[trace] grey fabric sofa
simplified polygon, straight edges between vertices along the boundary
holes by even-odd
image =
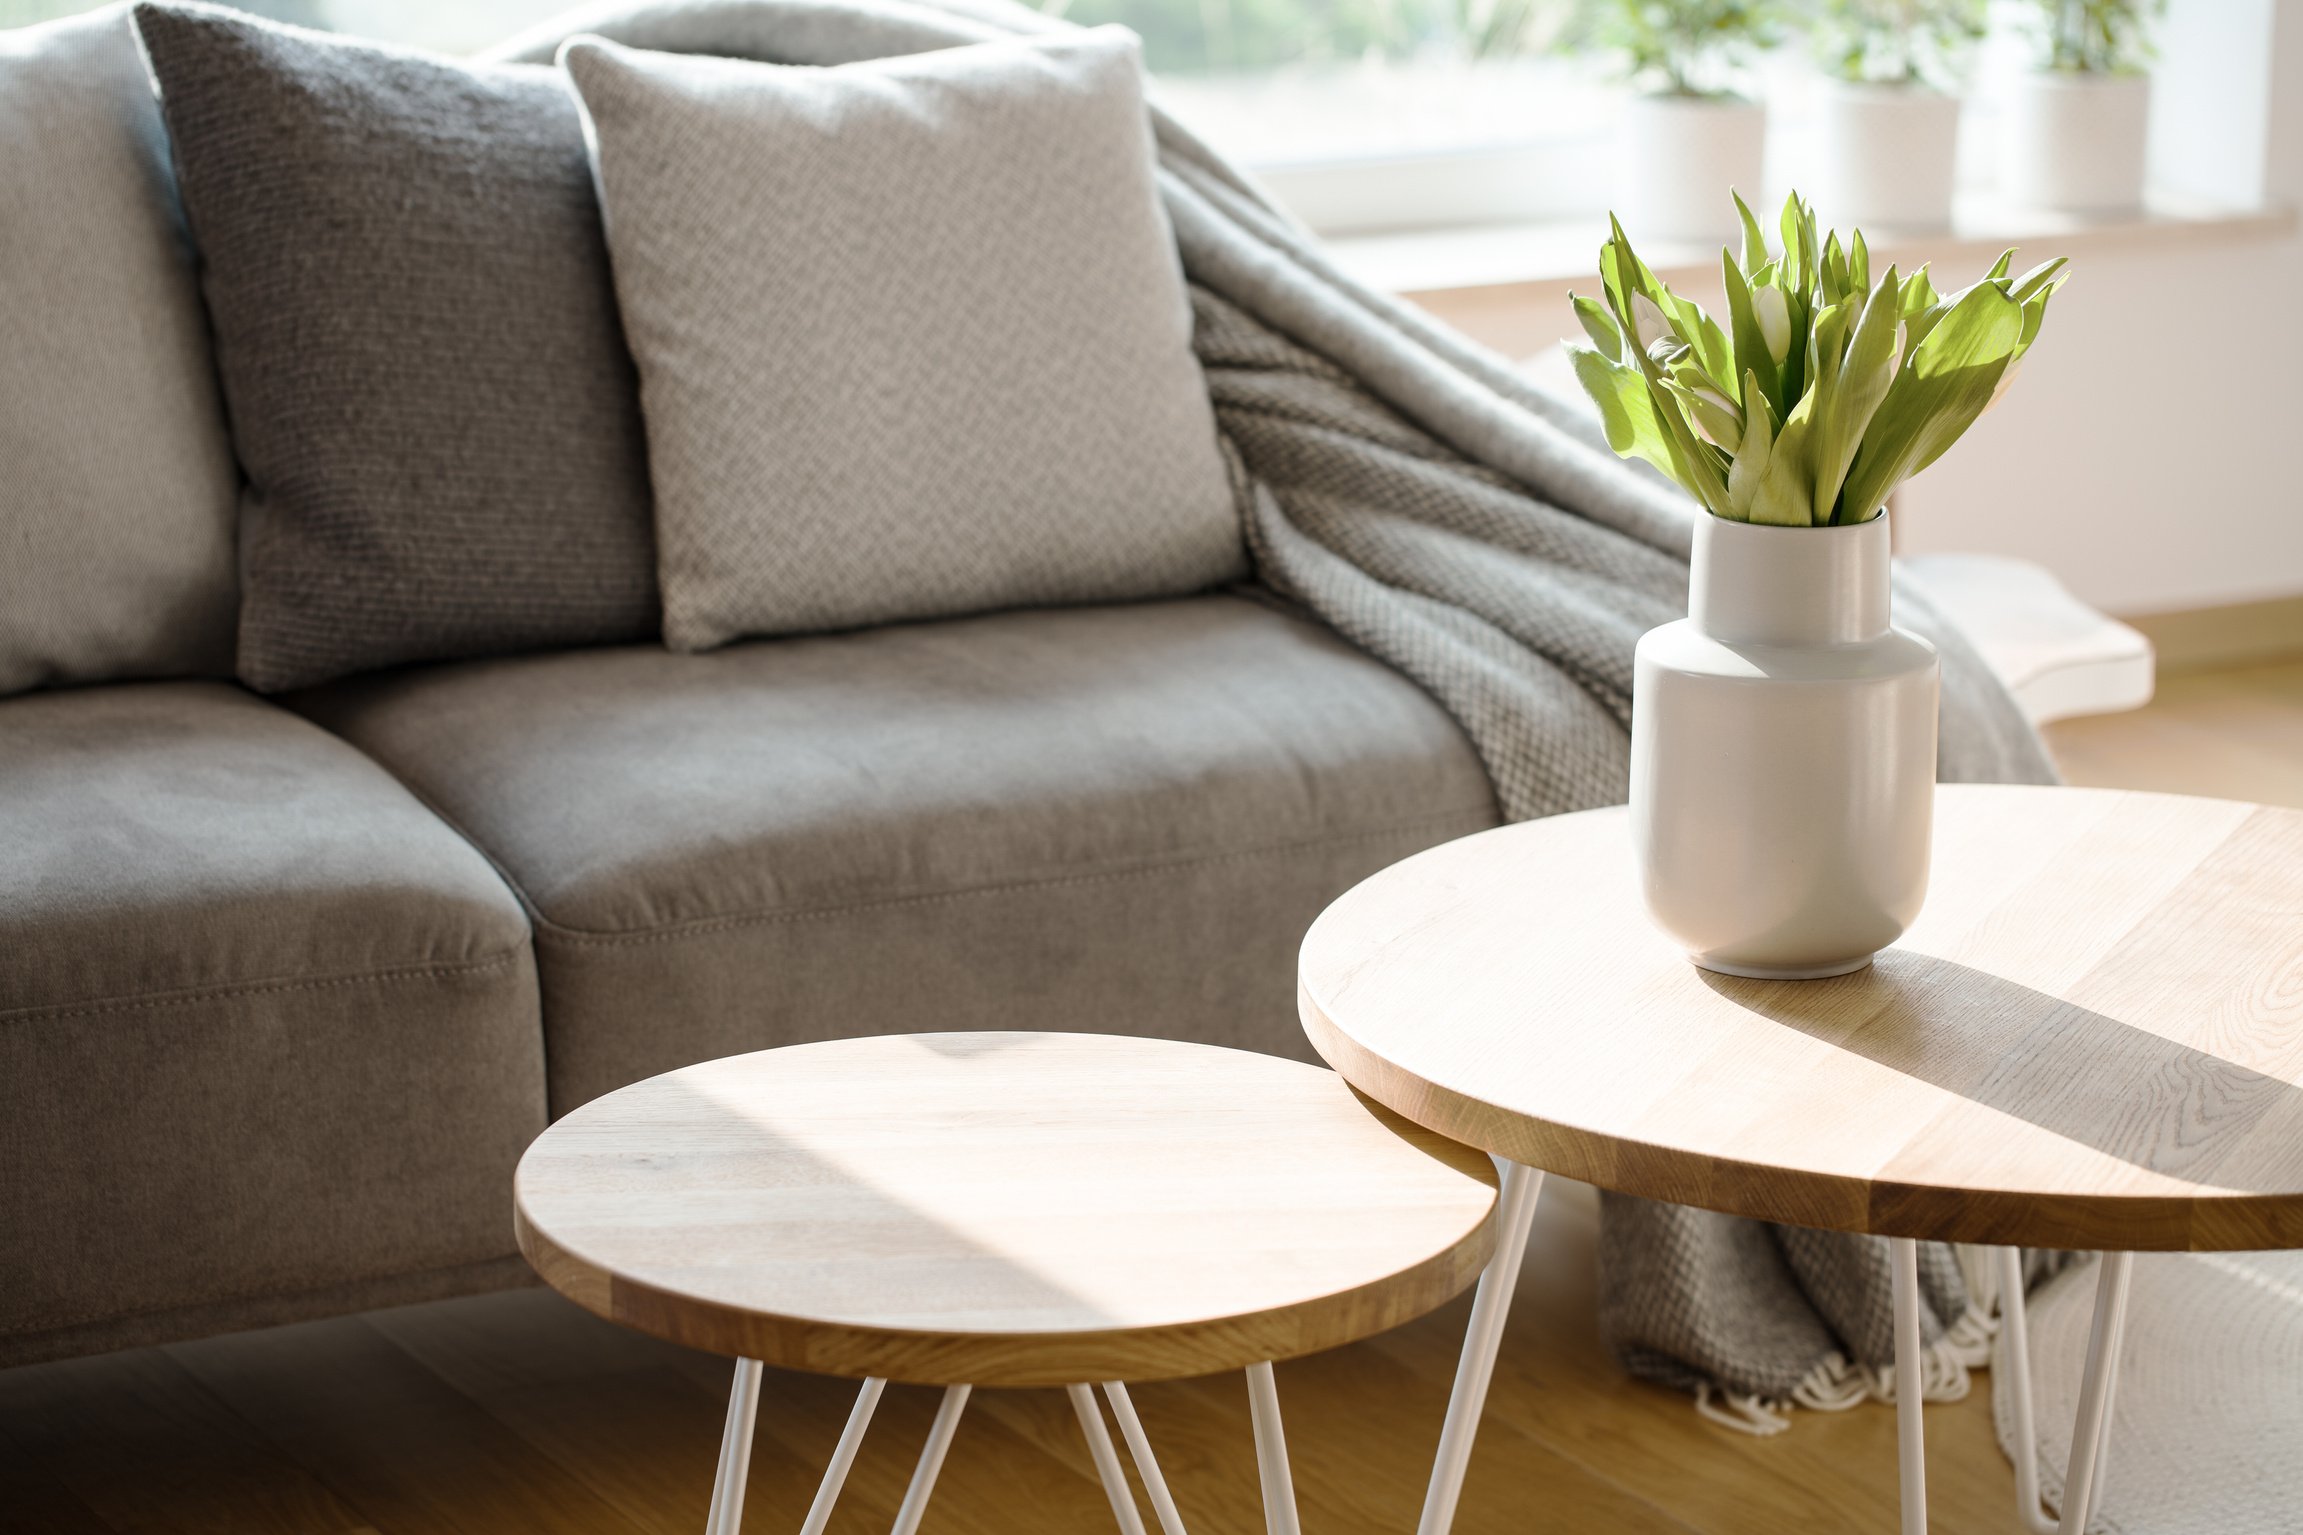
[[[0,1366],[522,1283],[509,1217],[512,1167],[549,1118],[638,1077],[734,1051],[876,1031],[1014,1027],[1153,1033],[1304,1056],[1293,1008],[1294,946],[1324,903],[1391,860],[1497,821],[1495,794],[1465,735],[1432,697],[1322,626],[1245,590],[1126,605],[1015,612],[678,655],[647,644],[399,668],[270,699],[232,682],[234,468],[150,94],[120,11],[0,38],[0,588],[0,884]]]
[[[219,681],[64,688],[0,702],[0,1365],[516,1284],[508,1189],[517,1154],[550,1117],[629,1080],[702,1058],[812,1038],[911,1029],[1020,1027],[1157,1033],[1301,1055],[1292,1002],[1294,944],[1323,903],[1390,860],[1496,820],[1490,786],[1457,726],[1417,687],[1309,622],[1234,595],[1132,606],[1018,613],[678,656],[644,646],[446,665],[365,677],[275,704]]]

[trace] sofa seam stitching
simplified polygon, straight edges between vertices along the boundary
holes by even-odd
[[[393,968],[329,976],[277,978],[265,981],[183,989],[173,993],[141,997],[109,999],[91,1004],[74,1003],[38,1005],[0,1011],[0,1023],[81,1017],[190,1004],[245,996],[406,981],[444,979],[512,964],[530,949],[525,945],[488,958],[443,965]]]
[[[572,928],[551,921],[536,912],[536,938],[574,946],[612,947],[671,941],[682,937],[748,927],[833,919],[851,913],[933,905],[982,896],[1113,883],[1171,872],[1288,853],[1374,841],[1456,821],[1492,821],[1492,808],[1481,807],[1431,814],[1387,826],[1344,835],[1316,837],[1246,849],[1163,860],[1126,869],[966,887],[962,889],[798,909],[734,914],[693,919],[646,930],[607,930]]]

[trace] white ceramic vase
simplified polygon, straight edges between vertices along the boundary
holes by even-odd
[[[1837,227],[1931,231],[1947,228],[1951,222],[1960,99],[1920,85],[1852,83],[1834,80],[1825,83],[1820,94],[1817,153],[1812,199],[1825,221]]]
[[[1932,645],[1891,625],[1890,542],[1886,516],[1846,527],[1772,527],[1698,515],[1687,618],[1647,632],[1636,651],[1630,814],[1647,905],[1656,923],[1706,969],[1769,979],[1817,978],[1858,969],[1903,932],[1921,908],[1928,881],[1940,668]]]
[[[1626,104],[1621,133],[1615,208],[1627,231],[1641,241],[1675,241],[1709,245],[1729,244],[1741,230],[1729,195],[1731,188],[1756,207],[1761,196],[1765,156],[1766,113],[1762,104],[1737,99],[1655,95],[1635,97]]]
[[[2066,212],[2103,214],[2135,211],[2143,202],[2151,79],[2143,74],[2037,72],[2016,81],[2008,98],[2003,136],[2002,196],[2010,205]]]

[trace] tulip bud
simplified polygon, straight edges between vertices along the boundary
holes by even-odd
[[[1762,286],[1752,292],[1754,314],[1765,344],[1774,362],[1780,366],[1788,356],[1791,343],[1791,327],[1786,296],[1781,289],[1771,286]]]
[[[1660,340],[1677,338],[1661,308],[1643,293],[1634,293],[1631,298],[1631,317],[1636,334],[1636,341],[1642,351],[1647,351]]]
[[[1744,416],[1723,393],[1708,386],[1677,385],[1677,393],[1688,405],[1687,415],[1696,432],[1706,441],[1732,454],[1740,450],[1744,432]]]

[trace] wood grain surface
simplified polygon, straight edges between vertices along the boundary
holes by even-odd
[[[2303,812],[2224,801],[2077,789],[1946,786],[1938,795],[1932,891],[1914,929],[1866,971],[1821,982],[1755,982],[1699,971],[1645,920],[1622,810],[1589,812],[1482,833],[1408,859],[1348,892],[1317,921],[1302,948],[1300,1011],[1314,1045],[1360,1090],[1419,1124],[1522,1162],[1626,1192],[1799,1225],[1980,1242],[2141,1250],[2303,1247]]]
[[[1298,1356],[1384,1331],[1443,1303],[1474,1280],[1492,1250],[1493,1164],[1484,1156],[1369,1108],[1333,1073],[1298,1063],[1201,1045],[1096,1035],[987,1033],[879,1037],[804,1045],[710,1062],[638,1083],[582,1107],[543,1133],[519,1164],[515,1194],[519,1244],[546,1281],[597,1314],[675,1342],[804,1370],[932,1384],[1028,1385],[1188,1376]]]

